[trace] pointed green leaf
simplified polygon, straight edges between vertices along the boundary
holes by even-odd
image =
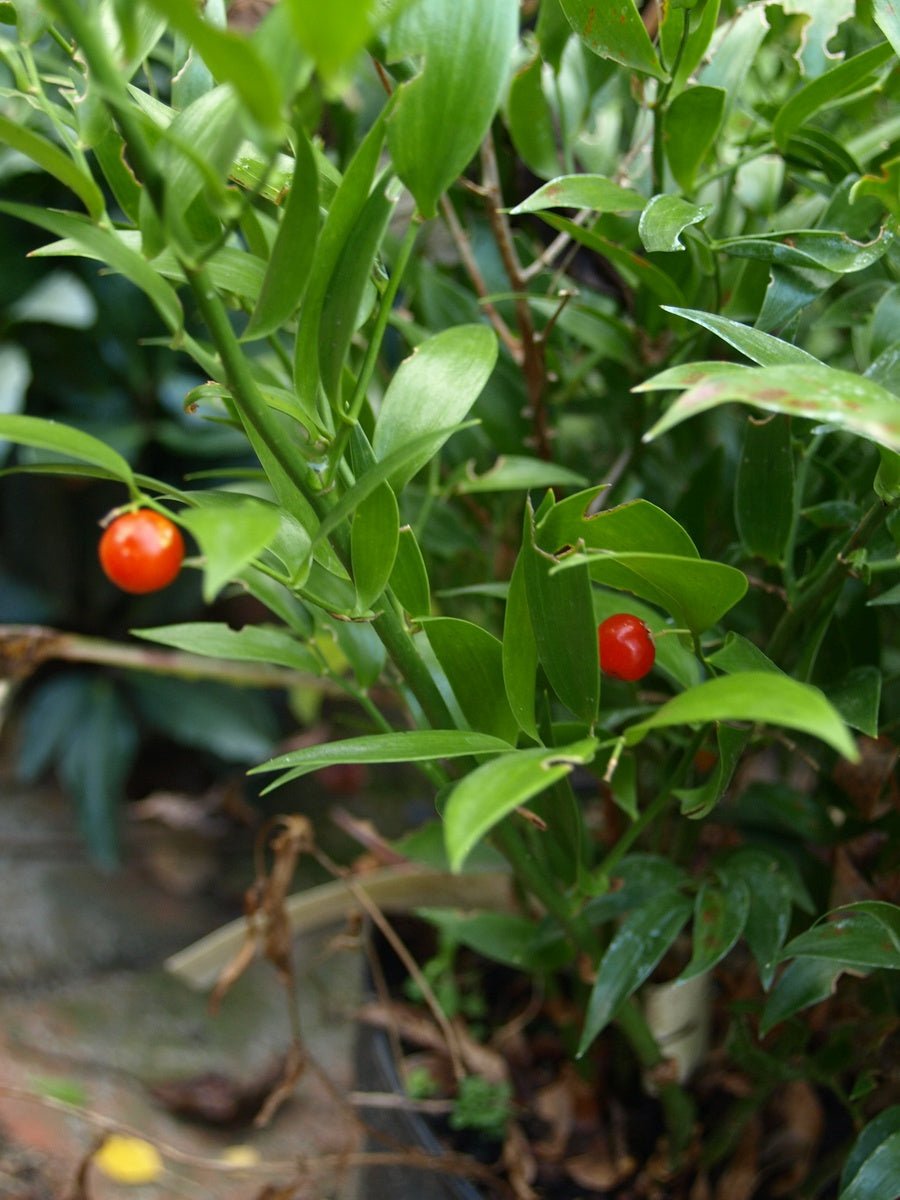
[[[707,972],[727,955],[743,932],[750,910],[750,890],[745,880],[738,876],[726,876],[722,885],[709,881],[703,883],[695,899],[693,919],[692,956],[688,965],[679,977],[680,983]]]
[[[685,229],[703,221],[712,210],[712,205],[696,205],[673,194],[661,194],[653,197],[642,211],[639,223],[639,235],[645,250],[649,252],[673,252],[686,250],[680,236]]]
[[[588,1003],[583,1030],[577,1053],[580,1057],[614,1017],[621,1004],[644,982],[680,933],[691,912],[691,901],[678,891],[665,891],[649,900],[625,919],[602,958]]]
[[[323,308],[331,279],[344,248],[366,203],[375,177],[385,133],[385,112],[381,113],[371,127],[350,161],[343,178],[332,199],[327,218],[320,232],[301,309],[294,353],[294,382],[299,397],[307,410],[314,410],[318,404],[320,375],[319,346],[320,328]]]
[[[751,417],[745,422],[744,443],[736,477],[734,500],[736,526],[745,550],[749,556],[758,556],[771,564],[782,564],[794,524],[796,504],[791,426],[788,418],[777,415],[761,420]]]
[[[786,100],[777,113],[772,125],[772,134],[775,142],[782,151],[786,148],[791,134],[805,123],[809,117],[824,107],[833,105],[838,98],[858,89],[875,73],[893,59],[893,52],[890,46],[883,43],[855,55],[808,82]]]
[[[561,5],[572,27],[588,48],[601,57],[611,59],[627,67],[665,81],[667,76],[660,63],[634,0],[619,0],[615,3],[599,3],[588,0],[561,0]]]
[[[782,946],[790,926],[792,906],[792,887],[777,860],[764,850],[747,847],[735,851],[726,858],[720,870],[728,875],[740,876],[747,883],[751,897],[750,908],[744,931],[744,937],[757,963],[763,988],[768,989],[772,984]]]
[[[877,739],[879,731],[879,715],[882,687],[882,673],[876,666],[864,665],[853,669],[837,684],[824,689],[829,699],[849,726]]]
[[[130,490],[136,489],[132,468],[123,457],[99,439],[74,428],[53,421],[22,414],[0,414],[0,439],[66,456],[100,468],[128,486]]]
[[[244,335],[246,339],[265,336],[277,329],[292,316],[301,302],[307,286],[316,246],[319,221],[319,195],[317,162],[308,138],[299,120],[294,127],[295,165],[287,200],[256,303]]]
[[[412,618],[430,615],[431,607],[429,579],[423,556],[411,527],[405,526],[400,529],[397,553],[390,579],[390,587],[405,610]]]
[[[218,28],[202,18],[193,5],[177,0],[147,0],[148,4],[158,12],[192,44],[219,83],[230,83],[242,99],[247,110],[262,129],[272,133],[278,132],[281,119],[281,95],[275,74],[249,40],[232,31]]]
[[[310,649],[289,633],[279,628],[259,625],[247,625],[237,631],[222,623],[210,622],[192,622],[167,626],[132,630],[134,636],[194,654],[235,661],[256,662],[279,666],[309,674],[320,675],[322,671],[322,662]]]
[[[546,921],[539,923],[527,917],[509,913],[490,912],[464,913],[457,910],[425,908],[417,910],[417,914],[438,928],[455,943],[468,947],[490,959],[520,970],[542,972],[563,967],[571,957],[571,951],[559,926]]]
[[[585,174],[559,176],[539,188],[528,197],[509,211],[515,215],[562,207],[589,209],[599,212],[629,212],[641,210],[647,202],[645,197],[633,189],[623,187],[600,175]]]
[[[474,730],[498,737],[513,744],[519,728],[508,703],[504,686],[502,663],[502,647],[500,641],[484,629],[468,621],[446,617],[422,619],[422,624],[434,652],[445,673],[464,716]]]
[[[476,844],[503,818],[571,772],[575,765],[590,762],[598,744],[593,738],[564,747],[548,749],[541,747],[504,754],[480,766],[461,780],[450,793],[444,812],[444,823],[447,851],[452,870],[458,871]]]
[[[383,593],[392,572],[397,551],[399,535],[399,513],[396,498],[388,485],[383,483],[357,506],[351,526],[351,552],[352,572],[360,612],[370,608]]]
[[[507,126],[518,156],[533,173],[541,178],[551,178],[559,171],[560,161],[553,115],[544,92],[543,81],[544,63],[538,54],[518,70],[511,81],[506,107]]]
[[[540,741],[535,716],[536,679],[538,660],[538,651],[529,613],[525,577],[525,557],[519,553],[510,582],[506,602],[503,635],[502,667],[507,699],[519,727],[535,741]]]
[[[200,508],[184,512],[180,520],[196,539],[205,558],[203,594],[207,603],[211,602],[223,586],[231,580],[257,556],[275,536],[279,528],[279,512],[276,506],[241,496],[234,502],[213,502]]]
[[[497,358],[497,339],[487,325],[460,325],[443,331],[423,341],[396,371],[382,401],[373,439],[373,449],[379,459],[384,460],[420,438],[447,428],[464,419],[480,394],[492,372]],[[397,492],[426,464],[444,442],[445,437],[424,450],[391,476],[391,484]]]
[[[778,1024],[800,1011],[827,998],[834,993],[839,976],[844,972],[841,966],[827,960],[803,958],[790,963],[780,976],[768,997],[760,1021],[760,1032],[763,1036]]]
[[[761,368],[741,371],[694,385],[678,399],[644,436],[644,441],[650,441],[692,416],[729,402],[740,402],[769,412],[781,412],[831,425],[900,452],[900,399],[869,379],[831,367],[810,364]]]
[[[537,525],[537,543],[543,550],[552,553],[581,544],[587,549],[615,552],[631,552],[638,546],[643,553],[699,558],[696,547],[685,529],[665,511],[648,501],[638,499],[589,515],[589,510],[600,489],[593,488],[554,503]]]
[[[749,739],[749,733],[720,723],[717,728],[717,760],[708,780],[700,786],[688,789],[676,789],[674,793],[681,805],[682,814],[690,819],[701,819],[709,814],[725,793],[741,755]]]
[[[439,199],[476,153],[488,131],[506,85],[510,60],[518,35],[518,0],[431,0],[405,10],[391,28],[388,47],[390,62],[412,57],[421,63],[421,71],[398,88],[396,107],[389,123],[388,141],[397,174],[412,193],[422,217],[434,217]]]
[[[570,569],[588,568],[591,579],[607,586],[630,592],[662,608],[671,614],[677,624],[686,626],[694,633],[702,632],[718,622],[746,594],[748,583],[744,573],[729,565],[698,558],[659,554],[605,551],[598,553],[571,554],[561,560],[556,570],[563,575]]]
[[[567,570],[555,571],[558,560],[544,552],[535,543],[533,530],[527,529],[521,552],[524,562],[524,579],[530,620],[540,660],[551,686],[561,701],[576,715],[589,722],[595,719],[599,700],[600,682],[596,625],[594,621],[590,579],[586,565],[579,565]]]
[[[838,908],[809,930],[795,938],[784,947],[781,958],[804,957],[827,959],[852,969],[900,969],[900,907],[884,902],[864,902]]]
[[[897,1179],[900,1175],[900,1105],[893,1105],[880,1113],[864,1127],[847,1157],[841,1177],[839,1200],[890,1200]],[[900,22],[898,22],[897,37],[898,53],[900,53]],[[861,1177],[857,1184],[857,1176]]]
[[[279,756],[253,768],[251,774],[278,771],[287,772],[266,790],[333,764],[360,763],[373,764],[430,761],[489,754],[508,754],[513,747],[497,738],[471,731],[449,730],[429,730],[364,736],[308,747]]]
[[[693,86],[678,94],[665,110],[663,120],[666,157],[676,182],[684,192],[690,194],[693,190],[697,172],[715,143],[724,113],[726,94],[724,89],[704,86]]]
[[[347,353],[358,324],[363,298],[370,281],[376,256],[389,221],[394,211],[396,201],[388,197],[380,181],[363,207],[347,239],[330,280],[324,301],[319,331],[319,360],[323,387],[333,407],[338,408],[341,399],[340,388]]]
[[[93,220],[98,221],[106,211],[103,195],[87,168],[80,166],[67,154],[56,145],[24,125],[18,124],[0,113],[0,142],[24,155],[66,186],[81,200]]]
[[[716,314],[664,305],[666,311],[694,322],[714,333],[760,366],[796,365],[813,364],[819,361],[802,349],[772,335]],[[649,385],[656,381],[651,380],[634,390],[653,390]]]
[[[818,689],[785,676],[766,672],[748,672],[708,680],[676,696],[664,704],[650,717],[629,727],[625,732],[626,744],[634,745],[655,729],[681,724],[701,724],[711,721],[750,721],[782,726],[807,733],[822,740],[851,761],[858,761],[856,746],[846,726],[832,706]]]
[[[136,250],[131,249],[119,235],[112,230],[94,225],[88,218],[75,214],[0,201],[0,211],[43,228],[61,238],[73,240],[88,257],[97,258],[127,278],[148,296],[163,319],[170,332],[177,332],[182,328],[183,316],[180,302],[174,290]]]
[[[541,489],[552,487],[584,487],[588,481],[583,476],[561,465],[523,456],[501,455],[488,470],[481,474],[476,473],[473,460],[469,462],[451,478],[449,485],[456,494],[473,494],[499,491]]]

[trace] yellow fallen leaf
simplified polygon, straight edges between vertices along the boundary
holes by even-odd
[[[131,1185],[139,1185],[154,1182],[164,1170],[162,1158],[154,1145],[142,1139],[127,1136],[111,1135],[105,1141],[93,1157],[93,1162],[101,1172],[116,1182]]]
[[[236,1167],[249,1167],[257,1165],[260,1161],[260,1154],[255,1147],[247,1145],[233,1145],[224,1149],[220,1156],[222,1161]]]

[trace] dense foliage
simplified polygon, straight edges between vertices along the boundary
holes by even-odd
[[[659,6],[565,0],[279,0],[257,22],[246,6],[154,0],[18,0],[3,5],[1,141],[15,194],[0,210],[37,259],[93,260],[115,276],[96,283],[87,263],[50,278],[56,300],[9,293],[0,436],[9,440],[10,489],[27,473],[72,479],[105,504],[157,509],[185,531],[207,604],[240,590],[266,609],[262,624],[182,620],[176,606],[138,636],[183,652],[283,669],[336,686],[359,702],[370,732],[267,760],[277,786],[333,763],[420,763],[438,800],[443,853],[461,871],[491,843],[535,904],[516,914],[434,915],[446,938],[544,977],[582,963],[575,1051],[583,1055],[614,1025],[646,1070],[663,1057],[634,995],[666,955],[685,947],[681,979],[745,965],[722,1044],[751,1084],[731,1115],[739,1129],[779,1086],[803,1079],[831,1095],[841,1150],[797,1180],[797,1194],[892,1200],[900,1167],[896,1042],[900,956],[900,801],[897,790],[900,437],[900,119],[896,105],[900,20],[888,2],[672,0]],[[29,742],[30,771],[53,759],[76,712],[104,731],[113,771],[72,770],[101,852],[112,855],[109,814],[137,742],[122,685],[97,674],[56,676],[33,695],[25,724],[52,731]],[[26,413],[30,327],[73,304],[102,305],[104,332],[70,331],[78,374],[59,367]],[[204,684],[191,708],[240,762],[268,755],[269,713]],[[655,637],[655,668],[635,683],[600,675],[596,629],[616,612],[640,617]],[[686,1150],[697,1114],[689,1090],[668,1078],[658,1085],[674,1157]],[[129,694],[164,728],[174,680],[140,680]],[[158,449],[153,443],[214,466],[185,481]],[[105,409],[83,348],[96,338],[110,392]],[[392,686],[406,717],[373,704],[374,687]],[[703,1169],[716,1171],[731,1143],[711,1137]],[[810,1007],[834,996],[833,1022],[808,1023]],[[120,405],[143,390],[149,421]],[[28,479],[28,497],[57,481]]]

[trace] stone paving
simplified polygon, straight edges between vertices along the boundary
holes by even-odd
[[[290,1036],[285,996],[268,964],[257,962],[226,997],[217,1016],[209,1015],[206,999],[163,971],[164,957],[220,923],[224,915],[211,904],[168,896],[131,866],[111,875],[94,870],[83,856],[67,805],[52,789],[23,789],[0,776],[0,1200],[62,1200],[83,1195],[73,1190],[78,1169],[99,1135],[98,1119],[112,1119],[162,1148],[164,1171],[155,1182],[136,1187],[113,1182],[91,1166],[85,1196],[92,1200],[178,1200],[257,1200],[269,1184],[285,1184],[297,1175],[287,1168],[301,1156],[342,1155],[357,1146],[354,1123],[315,1069],[306,1069],[293,1095],[265,1129],[254,1129],[251,1113],[277,1073]],[[297,942],[300,1024],[307,1047],[341,1093],[352,1088],[351,1050],[361,964],[356,952],[330,952],[330,933],[305,936]],[[298,1200],[326,1200],[347,1190],[349,1175],[311,1180],[290,1195]],[[229,1125],[203,1122],[178,1114],[184,1107],[234,1117]],[[235,1157],[255,1163],[251,1168],[228,1165]]]

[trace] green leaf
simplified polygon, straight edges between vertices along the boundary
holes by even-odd
[[[106,210],[103,195],[86,166],[80,166],[67,154],[56,145],[24,125],[18,124],[0,113],[0,142],[24,155],[66,186],[81,200],[94,222],[100,220]]]
[[[390,587],[405,610],[411,617],[428,616],[431,610],[430,587],[427,571],[422,553],[412,529],[408,525],[400,528],[397,552],[390,579]]]
[[[893,0],[873,0],[873,14],[876,23],[892,47],[896,55],[900,56],[900,15]]]
[[[760,648],[743,636],[732,631],[727,634],[723,647],[707,655],[707,662],[718,670],[731,674],[746,672],[771,671],[777,673],[784,673],[765,654]]]
[[[539,55],[521,66],[512,79],[506,104],[506,116],[508,129],[518,156],[536,176],[549,179],[559,170],[559,159],[553,115],[544,92],[542,81],[544,65]]]
[[[685,228],[703,221],[712,210],[712,205],[696,205],[678,196],[667,194],[653,196],[641,214],[639,225],[639,235],[645,250],[649,252],[671,252],[686,250],[680,236]]]
[[[633,189],[623,187],[600,175],[584,174],[580,175],[564,175],[550,181],[539,188],[528,197],[509,211],[514,215],[542,211],[553,208],[568,207],[593,210],[600,213],[610,212],[614,213],[640,211],[647,202],[645,197]]]
[[[734,501],[736,526],[745,550],[749,556],[758,556],[770,564],[782,564],[794,525],[796,504],[791,426],[787,417],[777,415],[761,420],[750,417],[745,424],[743,449],[736,476]]]
[[[880,499],[886,503],[892,503],[900,499],[900,453],[879,446],[880,465],[873,484],[873,488]]]
[[[387,5],[381,0],[336,0],[324,7],[318,0],[286,0],[297,39],[303,49],[314,61],[325,80],[332,80],[363,48],[384,21],[393,19],[411,0],[391,0]]]
[[[648,901],[625,919],[602,958],[588,1003],[584,1025],[577,1053],[580,1057],[613,1018],[620,1006],[650,974],[680,933],[691,912],[691,901],[678,891],[665,891]]]
[[[739,876],[747,883],[751,897],[750,908],[744,931],[744,937],[758,965],[762,986],[767,990],[772,984],[782,946],[790,926],[792,903],[792,887],[777,860],[765,851],[749,847],[744,847],[728,855],[719,869],[721,873]]]
[[[703,724],[710,721],[748,721],[784,726],[815,736],[852,761],[859,761],[856,746],[846,726],[830,703],[818,689],[788,677],[768,672],[747,672],[708,680],[674,697],[663,705],[651,716],[627,728],[624,735],[627,745],[637,744],[652,730],[682,724]]]
[[[856,55],[807,83],[796,92],[781,106],[772,124],[772,135],[777,146],[782,150],[786,148],[791,134],[805,123],[809,117],[824,107],[833,105],[838,98],[859,89],[883,66],[894,57],[891,47],[882,43]]]
[[[392,63],[408,57],[421,60],[421,71],[399,87],[388,131],[388,141],[395,169],[415,199],[420,214],[425,218],[434,217],[440,196],[461,173],[477,151],[489,129],[506,84],[508,65],[518,36],[518,0],[433,0],[407,9],[391,27],[388,51]]]
[[[301,302],[307,287],[316,247],[319,221],[319,184],[316,158],[301,123],[297,121],[294,128],[295,164],[289,193],[255,307],[244,334],[245,339],[264,336],[275,331],[291,317]]]
[[[780,231],[769,235],[745,235],[722,239],[713,244],[714,251],[724,251],[733,256],[768,262],[777,266],[827,270],[835,274],[845,274],[863,270],[881,258],[892,244],[893,235],[885,231],[868,243],[858,242],[841,231],[820,229],[812,230]]]
[[[350,161],[343,178],[332,199],[327,218],[321,230],[314,254],[301,310],[294,355],[294,383],[303,407],[309,411],[315,410],[319,397],[320,364],[319,359],[320,329],[324,304],[331,280],[343,250],[354,229],[366,203],[375,177],[384,138],[386,113],[382,112],[371,127]]]
[[[819,363],[817,359],[803,350],[770,334],[721,316],[692,309],[664,306],[666,311],[694,322],[714,333],[730,345],[761,366],[799,365]],[[653,390],[654,379],[634,389],[638,391]]]
[[[463,420],[480,394],[492,372],[497,358],[497,339],[487,325],[459,325],[436,334],[422,342],[396,371],[383,398],[373,438],[373,449],[380,461],[406,447],[417,438],[424,438]],[[429,461],[447,438],[442,438],[394,472],[389,481],[397,492]]]
[[[539,657],[551,686],[561,701],[575,714],[590,723],[595,720],[599,699],[600,683],[596,625],[594,621],[590,579],[586,566],[577,566],[569,570],[555,572],[557,560],[537,547],[532,523],[529,519],[520,554],[524,561],[524,580],[531,625]]]
[[[538,661],[538,650],[529,612],[525,578],[525,555],[519,553],[510,581],[506,602],[503,633],[502,667],[507,700],[520,728],[536,742],[540,742],[535,715],[536,677]]]
[[[322,662],[310,649],[285,630],[261,625],[247,625],[236,631],[223,623],[209,622],[191,622],[160,627],[130,630],[132,634],[143,639],[199,655],[235,661],[255,662],[279,666],[304,673],[318,675],[322,673]]]
[[[445,673],[464,716],[474,730],[495,736],[513,744],[519,727],[508,703],[504,686],[502,662],[502,646],[499,640],[483,628],[468,621],[447,617],[422,619],[423,627],[434,652]]]
[[[590,762],[598,745],[595,739],[586,739],[568,746],[548,749],[541,747],[504,754],[481,765],[457,783],[449,795],[444,812],[444,823],[447,851],[452,870],[459,871],[472,849],[503,818],[571,772],[575,765]]]
[[[586,549],[616,552],[628,552],[639,546],[643,552],[698,558],[696,547],[684,528],[664,510],[645,500],[637,499],[588,516],[590,507],[601,488],[592,488],[555,503],[544,515],[537,525],[537,544],[545,551],[553,553],[582,544]]]
[[[726,94],[722,88],[694,86],[677,95],[665,110],[663,120],[666,158],[677,184],[687,195],[693,191],[697,171],[706,159],[715,142],[724,114]]]
[[[170,332],[176,333],[182,329],[183,317],[180,301],[174,290],[139,253],[128,246],[121,236],[112,230],[94,225],[88,218],[79,215],[26,205],[0,202],[0,211],[43,228],[60,238],[71,239],[87,257],[97,258],[128,279],[147,295],[159,313]]]
[[[654,553],[602,551],[570,554],[561,560],[556,568],[559,573],[587,566],[592,580],[610,587],[630,592],[662,608],[673,616],[677,624],[687,626],[693,633],[700,633],[718,622],[746,594],[748,583],[744,573],[729,565],[697,558]]]
[[[900,399],[872,381],[852,373],[823,365],[810,364],[761,368],[737,371],[732,375],[700,382],[688,389],[644,435],[644,441],[650,441],[689,418],[725,403],[740,402],[769,412],[781,412],[831,425],[900,452]]]
[[[826,689],[827,696],[848,725],[874,738],[878,736],[879,725],[878,721],[882,687],[882,672],[873,665],[863,665],[850,671],[841,682]]]
[[[621,0],[616,4],[592,3],[588,0],[561,0],[562,7],[570,24],[588,48],[600,57],[611,59],[627,67],[665,81],[667,76],[660,63],[634,0]]]
[[[62,455],[100,468],[114,478],[124,483],[132,492],[136,492],[136,485],[131,467],[123,457],[99,439],[74,428],[49,420],[22,414],[0,414],[0,439]]]
[[[347,353],[357,327],[365,293],[370,284],[373,265],[389,221],[394,211],[396,200],[388,197],[380,181],[363,207],[346,241],[329,283],[323,305],[319,333],[319,358],[322,384],[333,407],[340,406],[340,387]]]
[[[482,912],[472,914],[437,908],[416,909],[417,915],[434,925],[453,942],[470,948],[488,959],[505,964],[515,969],[542,972],[557,969],[565,965],[572,954],[558,925],[554,923],[538,923],[526,917],[508,913]]]
[[[585,487],[588,481],[583,476],[561,465],[523,456],[501,455],[487,471],[479,475],[472,460],[455,472],[449,483],[450,489],[457,494],[473,494],[503,491],[541,489],[552,487]]]
[[[182,514],[181,521],[197,541],[205,558],[203,590],[204,600],[210,604],[223,586],[238,575],[268,544],[279,530],[279,511],[276,506],[242,496],[234,502],[223,502],[220,497],[217,501]]]
[[[351,552],[352,572],[360,611],[365,611],[382,595],[391,575],[396,557],[399,537],[399,512],[395,495],[387,484],[382,483],[356,507],[351,527]]]
[[[795,960],[782,973],[767,999],[760,1021],[760,1034],[764,1036],[775,1026],[796,1013],[827,998],[834,993],[837,981],[843,971],[842,967],[826,960],[808,958]]]
[[[725,874],[722,885],[707,880],[701,886],[695,898],[693,922],[692,957],[677,982],[684,982],[708,971],[728,954],[743,932],[750,910],[750,890],[744,878]]]
[[[717,728],[717,760],[708,780],[698,787],[687,789],[675,789],[674,794],[680,802],[682,814],[690,819],[702,819],[709,814],[722,797],[729,784],[741,755],[749,739],[749,732],[721,724]]]
[[[782,953],[782,958],[808,957],[836,962],[847,968],[866,970],[880,968],[900,970],[900,907],[884,902],[864,901],[836,909],[819,923],[787,944]]]
[[[363,736],[304,748],[281,755],[252,769],[251,774],[278,771],[286,772],[266,791],[329,765],[353,763],[386,764],[440,760],[489,754],[507,755],[512,747],[496,737],[465,730],[427,730]]]
[[[864,1127],[847,1157],[841,1177],[839,1200],[891,1200],[891,1193],[896,1191],[896,1180],[900,1172],[900,1105],[893,1105],[880,1113]],[[897,41],[900,48],[900,27],[898,27]]]
[[[281,96],[276,76],[253,45],[245,38],[229,30],[221,29],[202,19],[193,5],[186,5],[180,0],[147,0],[148,4],[158,12],[191,43],[218,81],[230,83],[243,101],[247,110],[262,129],[272,134],[278,133],[281,122]]]

